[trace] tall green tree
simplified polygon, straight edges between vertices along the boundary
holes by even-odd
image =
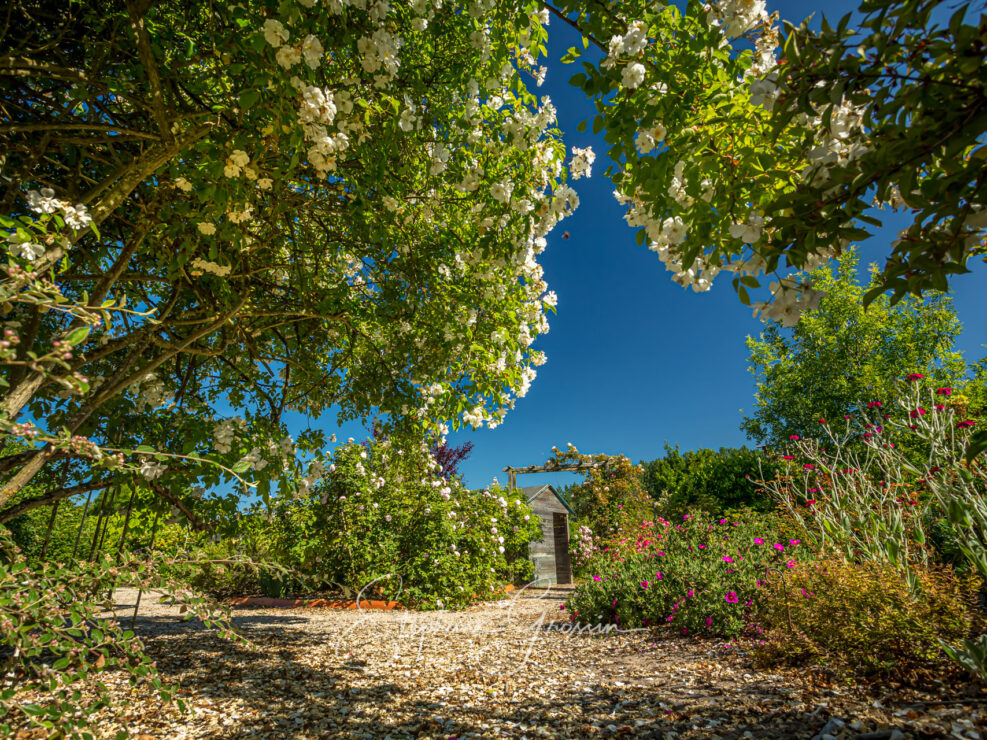
[[[642,483],[652,498],[659,503],[659,512],[666,517],[684,513],[691,508],[701,508],[713,514],[746,506],[762,510],[770,507],[771,501],[758,484],[759,479],[772,477],[775,466],[758,451],[744,447],[712,449],[706,448],[681,452],[677,445],[673,447],[666,442],[664,456],[641,464],[643,468]]]
[[[741,428],[757,444],[779,446],[788,441],[791,435],[818,437],[820,420],[843,419],[844,414],[876,400],[886,405],[897,397],[900,378],[918,372],[941,386],[962,384],[966,368],[961,354],[952,348],[961,328],[949,297],[940,293],[928,293],[920,299],[909,295],[893,305],[885,294],[877,298],[866,308],[862,305],[865,288],[857,282],[855,275],[859,257],[852,251],[844,255],[837,268],[823,267],[809,274],[814,286],[824,294],[817,311],[804,315],[798,324],[789,330],[772,323],[757,337],[748,337],[749,369],[758,380],[753,415],[744,418]]]

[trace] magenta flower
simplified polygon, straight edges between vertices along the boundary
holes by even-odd
[[[949,396],[952,392],[952,388],[948,387],[941,388],[935,390],[938,395]]]
[[[738,603],[739,601],[738,595],[732,591],[728,591],[725,596],[725,601],[729,603]]]
[[[786,564],[787,568],[791,569],[795,567],[796,563],[794,560],[788,560]]]
[[[754,539],[754,543],[757,545],[761,545],[765,542],[762,538],[758,537]]]
[[[789,541],[790,545],[796,545],[800,544],[801,541],[797,539],[790,539]]]
[[[912,381],[916,381],[921,379],[925,376],[919,373],[912,373],[907,376],[907,380]]]
[[[781,543],[776,543],[772,546],[779,552],[783,552],[785,548],[784,547]]]
[[[957,423],[957,428],[972,428],[976,423],[972,420],[968,419]]]
[[[661,580],[663,577],[662,573],[660,572],[656,572],[656,578],[657,580]]]
[[[640,582],[640,584],[643,589],[647,589],[649,584],[649,582],[647,581],[644,581]]]
[[[602,579],[602,577],[598,575],[593,575],[592,577],[594,582],[600,582]]]
[[[803,468],[807,470],[813,470],[815,466],[812,464],[807,463],[803,465]]]
[[[795,441],[796,441],[800,439],[799,435],[795,434],[791,435],[790,435],[789,439]]]
[[[691,589],[687,592],[687,596],[689,597],[693,597],[694,595],[694,591],[695,590]]]
[[[879,401],[871,401],[873,402],[868,402],[867,407],[870,408],[881,407],[882,403]]]
[[[727,563],[732,563],[734,562],[732,557],[728,556],[723,556],[723,561]]]
[[[709,615],[706,619],[706,627],[708,628],[712,627],[711,626],[712,619]]]
[[[921,406],[910,412],[910,417],[913,419],[917,418],[922,415],[926,415],[926,410]]]
[[[789,455],[785,455],[784,454],[783,459],[790,461],[794,460],[795,459],[794,456]]]

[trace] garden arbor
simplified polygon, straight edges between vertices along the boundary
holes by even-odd
[[[583,461],[568,463],[550,461],[546,464],[516,468],[508,466],[503,469],[508,475],[508,488],[521,491],[532,510],[539,518],[542,531],[541,541],[532,543],[529,547],[529,555],[535,567],[534,573],[535,583],[571,583],[572,575],[569,551],[569,516],[575,514],[570,506],[551,485],[529,486],[518,489],[515,478],[519,474],[554,472],[577,472],[602,466],[602,462]]]

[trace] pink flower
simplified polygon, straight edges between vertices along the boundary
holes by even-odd
[[[783,459],[790,461],[795,459],[794,456],[789,455],[785,455],[784,454]]]
[[[657,571],[655,575],[657,580],[661,580],[663,577],[662,573]]]
[[[814,499],[809,499],[805,501],[805,505],[806,507],[810,507],[816,504],[816,500]]]
[[[795,567],[796,563],[794,560],[788,560],[786,564],[787,568],[791,569]]]
[[[647,589],[649,582],[647,581],[643,581],[639,583],[643,589]]]
[[[800,544],[801,541],[797,539],[790,539],[789,541],[790,545],[796,545]]]
[[[709,615],[706,619],[706,627],[708,628],[712,627],[711,626],[712,619]]]
[[[952,388],[948,387],[944,387],[936,389],[936,394],[945,396],[949,396],[952,392]]]
[[[807,470],[813,470],[815,466],[812,464],[807,463],[803,465],[803,468]]]
[[[791,435],[790,435],[789,439],[795,441],[796,441],[800,439],[799,435],[795,434]]]
[[[882,403],[879,401],[871,401],[873,402],[868,402],[867,407],[870,408],[881,407]]]
[[[817,421],[819,421],[819,423],[824,425],[827,423],[825,419],[821,418]]]
[[[765,541],[762,538],[758,537],[754,539],[754,543],[758,545],[764,544]]]
[[[723,518],[719,520],[720,525],[721,524],[725,524],[727,521],[727,519]]]
[[[784,547],[781,543],[776,543],[772,546],[779,552],[783,552],[785,548]]]
[[[968,420],[960,421],[957,425],[957,428],[972,428],[976,423],[972,420]]]
[[[594,582],[598,582],[602,581],[602,577],[598,575],[593,575],[595,576],[592,576]]]
[[[693,597],[694,595],[694,591],[695,590],[691,589],[687,592],[687,596],[689,597]]]
[[[727,563],[732,563],[734,562],[732,557],[728,556],[723,556],[723,561]]]
[[[907,380],[912,381],[916,381],[921,379],[925,376],[919,373],[912,373],[907,376]]]
[[[728,591],[725,596],[725,601],[729,603],[738,603],[739,599],[736,593],[732,591]]]
[[[913,419],[917,418],[922,415],[926,415],[926,410],[921,406],[916,409],[910,412],[910,417]]]

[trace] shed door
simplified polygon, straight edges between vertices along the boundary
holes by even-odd
[[[556,570],[556,579],[559,584],[570,584],[572,579],[569,551],[569,535],[567,513],[553,513],[554,542]]]

